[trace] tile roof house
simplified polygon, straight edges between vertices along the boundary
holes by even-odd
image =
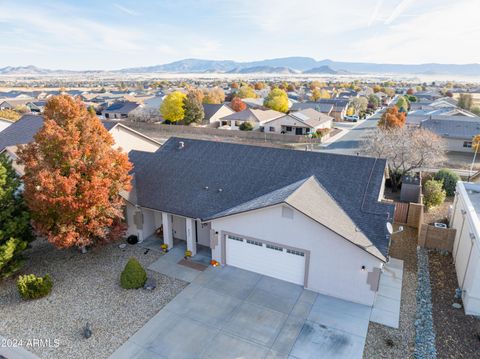
[[[325,114],[330,115],[334,107],[335,106],[331,103],[327,103],[309,102],[297,102],[299,103],[294,103],[290,109],[291,112],[304,110],[307,109],[313,109],[317,111],[321,112]]]
[[[140,240],[158,241],[158,247],[162,241],[153,235],[159,227],[163,227],[163,242],[170,247],[174,246],[173,238],[186,241],[187,247],[195,257],[197,246],[206,247],[211,253],[212,258],[223,265],[231,265],[301,285],[311,290],[368,305],[373,304],[383,263],[388,260],[389,238],[385,224],[393,218],[393,206],[382,202],[386,161],[381,159],[291,150],[171,137],[155,154],[131,150],[129,157],[134,166],[133,172],[134,182],[132,193],[126,195],[128,234],[138,236]]]
[[[222,104],[203,104],[204,112],[205,116],[203,121],[205,125],[213,127],[220,127],[220,118],[230,115],[236,112],[224,103]]]
[[[284,113],[268,109],[269,110],[254,109],[248,108],[244,110],[239,112],[235,112],[229,115],[220,118],[220,128],[236,130],[242,123],[249,122],[253,125],[253,129],[256,130],[262,129],[265,123],[274,119],[279,118],[285,115]]]
[[[437,116],[435,117],[431,117],[420,122],[419,126],[424,129],[428,130],[440,136],[446,144],[446,149],[449,151],[466,152],[472,152],[472,138],[480,133],[480,117],[447,116]]]
[[[292,112],[287,115],[281,117],[264,123],[264,131],[269,132],[273,132],[285,134],[302,135],[307,135],[315,132],[319,129],[332,128],[333,117],[327,115],[310,108],[304,109],[304,110]]]
[[[18,145],[26,144],[31,142],[35,134],[40,130],[43,125],[43,116],[35,115],[24,115],[22,118],[12,124],[4,130],[0,132],[0,153],[5,152],[15,161],[17,158],[15,154]],[[102,121],[103,126],[108,130],[115,140],[114,148],[118,148],[127,153],[134,149],[138,150],[154,152],[160,147],[160,143],[116,121]]]
[[[136,109],[141,105],[135,102],[125,101],[120,101],[114,103],[101,112],[105,119],[122,119],[127,118],[130,113]]]

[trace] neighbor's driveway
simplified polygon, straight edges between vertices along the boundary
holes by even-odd
[[[113,354],[110,358],[168,358],[172,359],[189,358],[329,358],[362,358],[363,350],[371,311],[369,307],[314,293],[296,285],[229,266],[222,268],[209,268],[199,276]]]

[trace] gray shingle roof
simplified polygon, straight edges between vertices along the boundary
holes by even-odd
[[[205,120],[211,120],[209,119],[225,105],[223,104],[203,104],[204,111],[205,115]]]
[[[26,144],[32,141],[35,134],[39,131],[43,124],[43,116],[33,115],[23,115],[22,117],[0,133],[0,152],[4,150],[8,146],[15,146],[21,144]],[[117,123],[116,121],[102,121],[102,123],[109,132]]]
[[[313,109],[320,112],[328,114],[331,112],[334,106],[333,104],[329,103],[307,102],[303,102],[305,103],[294,103],[290,109],[290,111],[300,111],[306,109]]]
[[[393,215],[393,206],[378,201],[386,164],[385,160],[356,156],[348,156],[325,153],[311,152],[188,139],[180,139],[172,137],[155,153],[132,151],[129,156],[134,165],[138,203],[141,206],[193,218],[206,219],[250,201],[267,202],[272,200],[271,196],[261,197],[273,193],[279,194],[305,179],[314,176],[318,181],[383,255],[387,255],[388,247],[385,224]],[[183,141],[185,145],[183,149],[178,148],[179,141]]]
[[[440,136],[467,140],[471,140],[476,135],[480,133],[480,118],[476,117],[454,116],[439,116],[435,118],[425,120],[419,125],[423,128],[435,133]]]
[[[127,114],[137,108],[139,105],[138,103],[127,101],[124,101],[120,102],[116,102],[111,105],[106,109],[104,111],[105,113],[110,112],[119,113],[123,113]]]
[[[0,152],[4,150],[8,146],[12,146],[20,144],[24,144],[28,143],[32,141],[33,137],[43,125],[43,116],[25,115],[20,119],[11,125],[0,133]]]

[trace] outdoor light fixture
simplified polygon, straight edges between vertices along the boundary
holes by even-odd
[[[367,269],[365,265],[362,265],[361,269],[362,271],[366,271]]]

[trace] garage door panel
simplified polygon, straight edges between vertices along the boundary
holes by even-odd
[[[305,263],[305,256],[286,252],[288,250],[279,246],[273,246],[278,249],[268,248],[265,243],[243,239],[241,242],[238,237],[226,236],[226,263],[229,265],[255,272],[297,284],[304,285]]]

